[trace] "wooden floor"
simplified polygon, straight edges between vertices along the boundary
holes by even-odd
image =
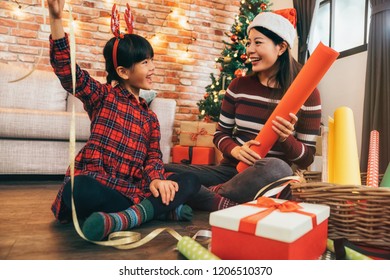
[[[50,208],[61,183],[60,179],[25,180],[4,178],[0,177],[0,259],[5,260],[110,260],[120,259],[125,260],[167,260],[186,259],[180,253],[175,250],[177,240],[168,233],[164,232],[154,239],[141,247],[130,250],[120,250],[115,248],[96,245],[88,242],[79,237],[72,224],[62,225],[56,222]],[[193,236],[197,231],[210,229],[208,222],[209,214],[205,212],[196,212],[192,222],[170,222],[152,221],[133,231],[141,232],[143,238],[155,228],[166,227],[174,228],[182,236]],[[199,241],[202,245],[207,246],[207,239]]]

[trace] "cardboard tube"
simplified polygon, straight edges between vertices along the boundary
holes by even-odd
[[[378,187],[379,183],[379,133],[377,130],[373,130],[370,132],[369,153],[368,158],[367,179],[366,185],[372,187]]]
[[[361,180],[359,162],[357,145],[353,113],[351,109],[347,107],[338,107],[334,113],[334,137],[333,160],[333,180],[331,183],[346,185],[345,184],[361,185]]]
[[[289,88],[255,139],[260,142],[260,145],[252,145],[251,149],[259,154],[261,158],[264,158],[277,140],[279,136],[272,130],[272,120],[275,120],[276,116],[279,116],[286,119],[290,119],[289,113],[293,113],[296,114],[304,103],[314,90],[322,78],[338,56],[339,53],[324,45],[320,42]],[[243,162],[239,162],[237,166],[237,171],[241,172],[249,166]]]

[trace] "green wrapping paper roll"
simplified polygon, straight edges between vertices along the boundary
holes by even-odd
[[[187,259],[192,260],[221,260],[193,239],[189,237],[185,236],[178,241],[177,247],[180,253],[184,255]]]
[[[390,163],[389,163],[384,175],[380,184],[380,187],[389,187],[390,189]]]
[[[346,259],[349,260],[371,260],[373,259],[356,251],[351,249],[352,248],[345,247]],[[327,249],[334,253],[335,252],[334,245],[333,241],[328,239],[327,242]]]

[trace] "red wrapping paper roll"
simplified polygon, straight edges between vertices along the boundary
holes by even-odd
[[[367,180],[366,185],[372,187],[378,187],[379,185],[379,133],[377,130],[373,130],[370,132],[369,153],[368,159]]]
[[[324,45],[320,42],[289,88],[255,139],[260,142],[260,145],[252,145],[251,149],[259,154],[261,158],[264,158],[277,140],[279,136],[272,130],[272,120],[276,119],[276,115],[286,119],[290,119],[289,113],[293,113],[296,114],[304,103],[314,90],[320,81],[336,59],[340,53]],[[237,171],[241,172],[249,166],[243,162],[239,162],[237,166]]]

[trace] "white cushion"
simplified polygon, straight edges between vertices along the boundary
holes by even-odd
[[[166,99],[156,97],[150,105],[150,109],[155,112],[159,121],[161,134],[160,146],[163,156],[163,163],[170,163],[170,156],[172,145],[172,139],[174,123],[175,116],[176,110],[176,101],[173,99]]]
[[[49,174],[65,174],[70,162],[69,159],[69,142],[65,141],[54,141],[32,140],[24,140],[2,139],[0,145],[0,174],[40,174],[44,175]],[[85,144],[85,142],[76,142],[76,154]]]
[[[62,111],[66,111],[66,101],[67,93],[62,87],[54,72],[50,71],[34,70],[32,74],[21,80],[16,82],[10,82],[22,77],[30,71],[29,69],[23,68],[11,64],[0,63],[0,69],[1,73],[0,78],[0,106],[8,108],[16,108],[40,110]]]
[[[71,118],[71,113],[67,112],[59,112],[39,110],[18,109],[4,108],[0,108],[0,137],[4,138],[29,139],[44,139],[63,140],[67,141],[69,139],[69,135]],[[90,132],[90,121],[86,113],[76,113],[76,139],[79,140],[85,141],[89,138]]]

